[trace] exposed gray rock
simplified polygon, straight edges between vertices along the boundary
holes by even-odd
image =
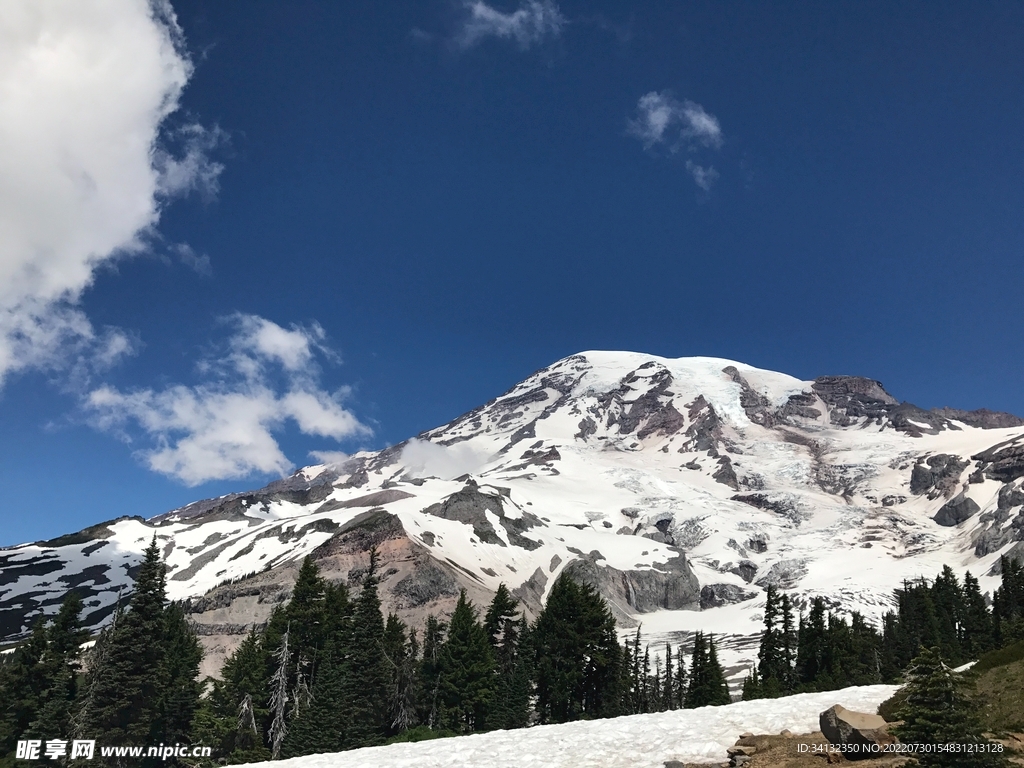
[[[983,557],[999,550],[1012,540],[1012,533],[997,526],[991,526],[978,530],[973,534],[974,552],[977,557]]]
[[[504,540],[498,536],[484,512],[489,510],[496,515],[505,531],[510,543],[528,550],[536,549],[540,543],[523,535],[525,531],[542,524],[538,517],[528,512],[523,512],[520,517],[512,518],[505,515],[501,494],[497,496],[480,492],[474,482],[446,498],[443,502],[424,508],[424,513],[450,520],[455,520],[472,526],[475,536],[483,542],[506,547]]]
[[[987,429],[997,429],[1024,426],[1024,419],[1015,415],[1004,412],[992,411],[985,408],[969,411],[945,407],[932,410],[934,413],[946,419],[951,419],[959,421],[969,426]]]
[[[765,589],[769,586],[774,586],[780,589],[790,589],[796,586],[807,573],[805,561],[798,559],[785,559],[772,565],[768,573],[755,583]]]
[[[1000,510],[1008,510],[1016,506],[1024,505],[1024,491],[1012,484],[1005,484],[1000,490],[998,495],[997,508]]]
[[[796,425],[805,420],[817,421],[823,413],[816,407],[819,401],[813,393],[804,392],[791,395],[783,406],[776,411],[775,417],[777,422]]]
[[[770,428],[776,424],[771,401],[762,394],[754,391],[735,366],[727,366],[722,371],[740,386],[740,404],[750,421],[763,427]]]
[[[595,587],[606,600],[618,620],[632,627],[636,623],[629,614],[633,611],[640,612],[649,612],[661,609],[677,610],[684,609],[698,610],[700,603],[700,586],[683,553],[679,554],[663,564],[657,564],[651,568],[621,570],[599,564],[600,552],[591,553],[571,562],[565,567],[564,572]]]
[[[932,519],[940,525],[948,527],[954,526],[963,522],[979,511],[980,506],[962,492],[953,499],[947,502]]]
[[[457,596],[459,592],[459,585],[451,575],[431,562],[427,561],[411,573],[399,581],[392,589],[391,593],[405,603],[407,607],[417,607],[436,600],[443,596]]]
[[[753,551],[759,554],[766,552],[768,548],[767,542],[770,540],[770,536],[766,533],[760,533],[752,536],[747,541],[747,547]]]
[[[751,583],[756,575],[758,568],[756,564],[748,560],[742,560],[734,567],[729,570],[729,572],[736,574],[746,582]]]
[[[679,451],[681,453],[693,451],[716,451],[722,439],[722,422],[714,407],[700,394],[695,400],[687,405],[687,413],[690,424],[684,432],[686,439]]]
[[[911,492],[918,495],[928,492],[929,498],[937,498],[941,495],[947,497],[951,496],[958,485],[960,477],[970,462],[958,456],[949,454],[936,454],[926,458],[920,458],[914,466],[911,473],[910,488]]]
[[[975,455],[971,458],[984,464],[984,473],[987,478],[1005,483],[1014,481],[1024,476],[1024,443],[1020,442],[1021,438],[998,444],[981,453]]]
[[[578,424],[579,431],[573,436],[577,439],[585,440],[592,434],[596,433],[597,425],[594,419],[590,416],[586,416]]]
[[[1024,541],[1017,541],[1003,556],[1010,560],[1013,560],[1024,566]],[[1002,574],[1002,566],[1001,559],[997,559],[987,574],[994,577]]]
[[[757,593],[743,589],[737,586],[729,584],[709,584],[702,587],[700,593],[700,608],[704,610],[744,601],[756,597]]]
[[[718,482],[726,485],[734,490],[739,490],[738,478],[733,468],[731,459],[728,455],[723,455],[718,458],[719,468],[711,477]]]
[[[886,721],[879,715],[848,710],[838,704],[819,714],[819,724],[821,732],[831,744],[850,747],[842,752],[846,758],[853,760],[877,757],[882,746],[895,743],[897,739],[888,733]]]

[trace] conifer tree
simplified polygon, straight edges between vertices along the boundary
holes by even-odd
[[[447,626],[432,614],[427,616],[424,633],[423,654],[419,668],[418,683],[419,721],[433,730],[437,725],[439,685],[439,656]]]
[[[723,671],[719,662],[713,636],[706,637],[702,632],[696,632],[691,663],[689,684],[684,704],[687,709],[711,705],[729,704],[731,700],[725,680]]]
[[[906,700],[896,715],[903,721],[894,731],[900,740],[907,743],[943,745],[948,744],[982,744],[986,742],[976,715],[976,708],[966,694],[963,680],[943,663],[937,647],[922,651],[912,662],[908,671],[909,680],[905,688]],[[991,768],[1007,764],[1001,753],[963,751],[956,753],[922,751],[915,755],[923,768],[946,768],[951,765],[960,768]]]
[[[665,651],[665,671],[664,680],[661,698],[663,710],[673,710],[677,708],[677,694],[676,687],[677,681],[673,662],[672,649],[670,643],[666,642]]]
[[[812,598],[811,609],[806,619],[801,616],[798,632],[798,642],[796,666],[796,675],[799,686],[804,690],[816,690],[822,675],[826,670],[827,634],[827,620],[824,602],[821,597]]]
[[[287,705],[291,656],[289,645],[290,626],[283,633],[277,652],[273,655],[276,662],[276,670],[270,682],[271,686],[269,701],[270,705],[271,721],[269,736],[272,759],[277,759],[280,754],[282,744],[287,734],[287,727],[285,715]]]
[[[485,629],[477,619],[472,603],[468,601],[463,589],[451,618],[447,637],[440,651],[438,663],[439,683],[439,724],[442,729],[460,733],[466,733],[486,729],[488,712],[495,686],[495,660]]]
[[[64,600],[58,613],[46,629],[46,649],[40,661],[40,670],[42,691],[36,716],[29,729],[35,739],[68,739],[71,732],[71,717],[73,705],[77,695],[77,678],[80,668],[80,647],[88,638],[88,632],[83,629],[80,622],[82,603],[77,593],[71,592]]]
[[[489,709],[488,728],[509,729],[526,726],[529,715],[530,675],[528,659],[523,647],[528,634],[526,620],[517,614],[518,602],[501,583],[498,588],[485,616],[484,626],[495,658],[495,675],[494,692]]]
[[[101,638],[91,656],[87,687],[76,724],[78,732],[113,746],[151,743],[161,710],[161,689],[164,654],[165,623],[164,619],[165,575],[155,535],[141,564],[128,608]]]
[[[554,581],[546,605],[538,618],[533,631],[537,703],[536,710],[541,723],[564,722],[585,718],[614,716],[619,713],[622,699],[622,656],[615,632],[615,621],[603,600],[591,585],[578,582],[564,572]]]
[[[17,740],[27,733],[30,725],[37,716],[40,704],[46,692],[46,682],[41,663],[46,651],[46,638],[45,621],[41,616],[34,625],[32,635],[14,650],[9,661],[0,666],[0,755],[14,754]]]
[[[203,650],[194,629],[188,622],[181,604],[173,603],[166,607],[164,618],[164,651],[160,673],[160,706],[153,735],[154,740],[158,743],[174,744],[187,742],[195,713],[199,705],[201,687],[198,679],[199,669],[203,656]]]
[[[384,656],[388,671],[387,720],[388,735],[397,735],[413,726],[415,719],[415,669],[417,650],[417,645],[414,632],[407,638],[405,624],[393,613],[388,616],[385,627],[383,641]]]
[[[964,610],[962,640],[964,656],[972,660],[993,649],[994,645],[992,618],[980,589],[978,580],[969,571],[965,574],[964,587]]]
[[[351,633],[345,648],[344,704],[345,708],[347,749],[380,744],[386,736],[388,672],[382,646],[384,626],[377,586],[378,553],[373,547],[370,551],[370,561],[360,594],[356,599],[351,621]]]

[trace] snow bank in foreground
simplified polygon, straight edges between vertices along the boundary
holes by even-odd
[[[797,734],[817,731],[819,713],[837,703],[854,710],[872,712],[898,688],[893,685],[851,687],[824,693],[801,694],[779,699],[737,702],[730,705],[547,726],[355,750],[341,753],[316,755],[263,764],[275,768],[578,768],[662,768],[667,759],[688,762],[718,762],[726,759],[726,748],[733,745],[741,732],[777,733],[786,728]]]

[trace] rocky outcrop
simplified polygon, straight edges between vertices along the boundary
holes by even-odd
[[[704,610],[749,600],[757,596],[756,592],[745,590],[740,587],[730,584],[709,584],[702,587],[700,591],[699,602],[700,608]]]
[[[979,467],[987,478],[1005,483],[1014,481],[1024,476],[1024,438],[1016,438],[992,447],[985,451],[971,457],[979,463]]]
[[[928,498],[933,499],[943,496],[949,498],[958,485],[960,477],[970,462],[956,455],[944,454],[937,454],[924,458],[919,458],[912,469],[910,483],[910,491],[917,495],[928,493]]]
[[[756,581],[757,585],[765,588],[772,586],[785,590],[794,588],[807,573],[805,561],[798,559],[786,559],[773,564],[766,575]]]
[[[755,391],[741,374],[735,366],[727,366],[722,371],[740,386],[740,404],[749,420],[754,423],[767,428],[773,427],[776,422],[771,401],[764,395]]]
[[[716,481],[725,485],[735,490],[739,489],[738,479],[729,456],[723,455],[718,458],[719,468],[712,474],[712,478]]]
[[[700,585],[682,552],[665,563],[657,564],[650,568],[620,570],[599,563],[604,559],[600,552],[594,551],[571,562],[565,567],[564,572],[594,587],[604,597],[617,621],[624,626],[635,626],[637,622],[631,614],[635,612],[645,613],[661,609],[676,610],[688,609],[695,610],[700,607]]]
[[[498,535],[485,513],[489,511],[498,517],[500,524],[504,529],[509,543],[532,551],[540,546],[539,542],[524,535],[527,530],[544,524],[534,515],[526,511],[514,518],[506,515],[502,496],[481,492],[475,482],[470,480],[463,489],[447,497],[443,502],[429,506],[422,511],[426,514],[433,515],[444,519],[457,521],[471,526],[476,537],[483,542],[500,546],[506,546],[504,539]]]
[[[953,499],[944,504],[932,519],[941,526],[951,527],[962,523],[980,510],[979,505],[962,492]]]
[[[686,439],[679,451],[681,453],[693,451],[716,451],[722,439],[722,422],[714,408],[701,394],[693,401],[687,405],[687,415],[690,423],[684,433]]]
[[[837,704],[820,714],[819,723],[821,732],[831,744],[844,747],[842,754],[848,759],[853,760],[866,759],[879,756],[884,745],[896,743],[895,737],[888,733],[886,721],[880,715],[851,711]]]
[[[945,419],[956,420],[969,426],[987,429],[997,429],[1024,426],[1024,419],[1009,413],[980,409],[969,411],[945,407],[932,410],[934,413]]]

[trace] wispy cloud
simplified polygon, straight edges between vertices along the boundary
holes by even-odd
[[[644,95],[638,100],[636,114],[627,124],[627,133],[640,140],[646,150],[650,150],[659,145],[665,145],[673,155],[684,149],[695,151],[699,149],[718,149],[723,145],[724,139],[719,120],[698,104],[689,100],[679,101],[669,91],[657,92],[653,91]],[[713,167],[701,165],[687,159],[686,167],[698,185],[705,191],[709,190],[719,175]]]
[[[100,266],[122,256],[144,250],[166,199],[191,192],[214,193],[221,166],[209,159],[209,150],[224,138],[219,131],[191,124],[161,138],[161,126],[176,109],[192,69],[171,5],[165,0],[123,0],[88,8],[80,4],[0,3],[0,28],[4,29],[0,71],[0,272],[0,386],[12,372],[29,369],[60,370],[90,358],[88,366],[102,366],[131,351],[130,336],[120,331],[95,329],[77,304]]]
[[[699,104],[688,100],[680,102],[666,91],[647,93],[638,100],[636,117],[628,122],[628,132],[642,141],[646,149],[665,142],[677,149],[684,143],[695,143],[705,147],[718,148],[724,141],[719,121]]]
[[[371,433],[344,405],[348,390],[328,392],[321,387],[317,356],[330,355],[321,326],[285,328],[259,316],[236,315],[229,319],[235,330],[222,348],[201,362],[199,370],[207,380],[195,386],[176,385],[160,390],[142,389],[125,392],[106,385],[92,390],[84,403],[89,420],[97,428],[114,433],[132,443],[140,433],[152,445],[137,452],[148,468],[194,486],[212,480],[241,478],[255,473],[284,474],[292,466],[273,434],[292,422],[302,434],[341,440]]]
[[[556,3],[549,0],[526,0],[514,12],[503,12],[480,0],[471,0],[463,3],[468,14],[456,39],[460,47],[469,48],[489,37],[512,40],[525,49],[550,37],[557,37],[567,22]]]
[[[712,185],[718,179],[719,174],[712,165],[705,167],[688,160],[686,163],[686,167],[694,179],[695,183],[705,191],[710,191]]]

